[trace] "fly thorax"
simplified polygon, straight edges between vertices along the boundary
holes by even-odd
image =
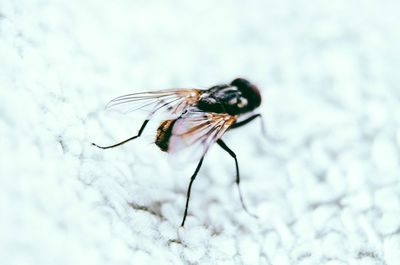
[[[207,93],[204,93],[199,99],[198,104],[198,108],[204,111],[220,113],[224,112],[224,107],[218,99]]]
[[[235,88],[236,89],[230,89],[223,92],[226,92],[220,96],[219,101],[223,104],[225,109],[227,113],[232,114],[237,114],[242,113],[245,108],[246,108],[248,104],[248,100],[244,97],[243,97],[242,93]]]

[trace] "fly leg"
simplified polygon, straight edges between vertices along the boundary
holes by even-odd
[[[230,156],[234,158],[236,169],[236,182],[238,190],[240,201],[243,209],[250,215],[256,218],[257,218],[257,216],[249,212],[244,202],[240,186],[240,178],[238,161],[235,153],[220,139],[218,140],[217,141],[218,145],[226,151]],[[253,120],[255,118],[254,116]]]
[[[242,121],[232,124],[229,129],[232,129],[240,127],[250,122],[255,119],[255,118],[260,117],[261,122],[261,126],[262,132],[264,136],[268,136],[267,135],[264,122],[261,114],[256,114]]]
[[[198,173],[202,164],[204,157],[204,155],[203,155],[200,160],[190,180],[190,181],[187,192],[186,203],[183,219],[181,225],[181,227],[183,227],[186,219],[189,203],[190,196],[192,184]]]
[[[232,129],[240,127],[248,123],[258,117],[260,117],[261,125],[261,129],[262,133],[266,139],[271,141],[272,142],[277,142],[282,141],[284,140],[280,138],[276,138],[268,134],[267,130],[266,129],[264,121],[261,114],[256,114],[242,121],[233,124],[228,128],[231,129]]]
[[[150,119],[146,119],[139,130],[139,131],[137,135],[123,141],[113,145],[109,146],[100,146],[94,143],[92,143],[92,145],[97,147],[103,149],[113,148],[124,144],[141,136],[141,135],[143,131]]]

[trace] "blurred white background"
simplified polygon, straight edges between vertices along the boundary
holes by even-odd
[[[400,257],[399,107],[400,99],[400,34],[399,1],[304,1],[122,1],[78,1],[2,0],[0,4],[0,213],[0,260],[2,264],[277,264],[398,264]],[[261,218],[250,218],[241,208],[234,184],[234,165],[232,159],[217,147],[211,150],[193,186],[189,215],[185,228],[178,228],[183,214],[186,189],[196,162],[175,166],[145,138],[119,148],[105,151],[93,148],[89,143],[111,144],[135,134],[144,117],[103,112],[107,100],[122,94],[175,87],[205,87],[228,82],[239,76],[246,77],[260,87],[263,97],[261,112],[271,135],[281,141],[263,140],[257,121],[225,136],[224,140],[239,156],[244,197],[250,209]]]

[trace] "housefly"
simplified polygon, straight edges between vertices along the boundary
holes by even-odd
[[[148,110],[150,114],[140,127],[137,135],[111,146],[102,146],[92,143],[96,147],[106,149],[119,146],[140,137],[147,124],[154,115],[161,112],[167,114],[168,118],[162,121],[157,130],[155,143],[163,152],[174,153],[189,147],[196,146],[200,148],[201,157],[188,185],[185,209],[181,225],[184,226],[187,214],[192,185],[202,165],[205,155],[211,146],[216,143],[234,159],[236,170],[236,182],[242,207],[246,212],[250,214],[244,203],[240,188],[240,178],[238,161],[236,155],[221,138],[227,130],[243,126],[261,115],[254,111],[261,105],[261,95],[258,88],[247,80],[242,78],[237,78],[229,84],[216,85],[204,90],[196,88],[184,89],[171,89],[148,92],[136,93],[120,96],[110,101],[106,108],[124,109],[128,112],[136,110]]]

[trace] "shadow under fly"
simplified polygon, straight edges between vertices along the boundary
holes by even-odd
[[[237,78],[230,83],[213,86],[207,89],[190,88],[186,89],[169,89],[149,92],[135,93],[121,96],[111,100],[105,108],[116,108],[128,112],[136,110],[146,110],[150,113],[143,123],[136,135],[116,144],[108,146],[100,146],[94,143],[91,144],[102,149],[117,147],[141,136],[143,131],[150,120],[156,113],[163,112],[168,118],[161,122],[158,128],[155,143],[163,152],[174,153],[186,148],[200,148],[201,152],[200,159],[189,183],[186,200],[185,209],[181,225],[184,226],[187,215],[192,185],[202,165],[205,155],[211,146],[216,143],[234,159],[236,171],[236,182],[242,207],[249,214],[253,216],[248,210],[244,202],[239,183],[240,183],[239,165],[236,155],[221,138],[226,131],[243,126],[262,115],[254,111],[261,105],[261,94],[256,86],[243,78]],[[264,127],[262,122],[262,127],[264,132]]]

